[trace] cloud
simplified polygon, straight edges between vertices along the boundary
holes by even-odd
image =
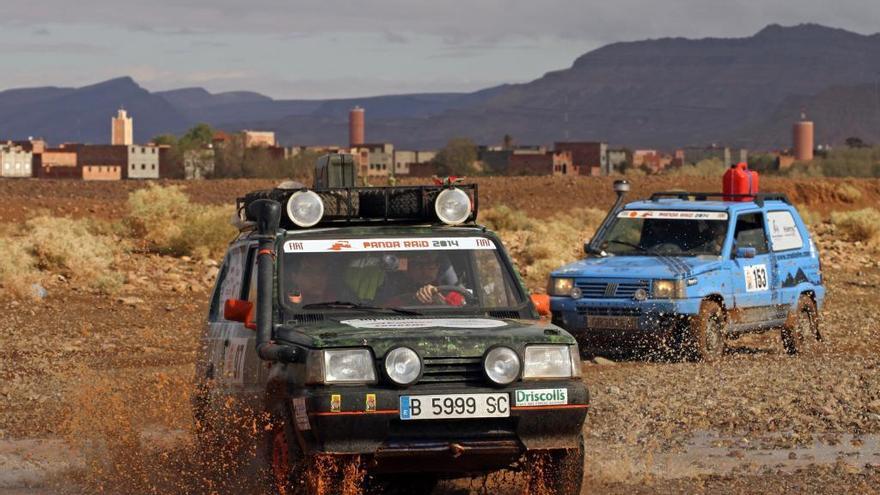
[[[618,0],[614,1],[550,0],[539,2],[520,0],[481,0],[477,2],[422,0],[372,0],[368,3],[352,0],[251,0],[244,2],[237,0],[152,0],[149,10],[138,0],[43,0],[26,9],[7,9],[1,22],[30,24],[58,22],[69,23],[92,23],[155,31],[160,34],[253,33],[282,35],[290,32],[311,34],[342,33],[376,33],[390,43],[405,43],[412,34],[438,36],[451,46],[479,41],[495,43],[514,38],[552,37],[584,42],[606,42],[668,36],[747,36],[771,22],[787,24],[814,21],[866,33],[876,32],[880,3],[875,0],[837,0],[833,9],[829,9],[827,0],[665,0]]]

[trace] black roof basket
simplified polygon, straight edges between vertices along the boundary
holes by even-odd
[[[655,201],[665,198],[674,198],[686,201],[706,201],[710,198],[718,198],[722,201],[741,200],[751,200],[759,206],[763,207],[765,201],[781,201],[787,204],[792,204],[786,194],[782,193],[770,193],[742,194],[727,194],[716,192],[698,192],[676,191],[670,191],[668,192],[658,192],[651,195],[650,200]]]
[[[471,198],[472,210],[471,214],[465,224],[475,224],[478,210],[477,184],[456,184],[454,185],[371,187],[337,187],[311,190],[319,196],[324,204],[324,215],[321,220],[314,228],[330,226],[441,223],[435,212],[434,202],[441,191],[454,187],[464,191]],[[299,191],[310,190],[306,188],[275,188],[268,190],[255,191],[237,199],[236,204],[238,215],[244,221],[255,220],[247,217],[247,204],[258,199],[271,199],[281,202],[283,209],[291,195]],[[301,229],[290,220],[286,214],[282,214],[281,227],[290,230]]]

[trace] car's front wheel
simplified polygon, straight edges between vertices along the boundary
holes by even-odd
[[[528,493],[546,493],[554,495],[576,495],[581,493],[583,483],[585,454],[583,434],[580,435],[577,449],[561,449],[529,454],[528,465]]]
[[[689,350],[694,358],[707,362],[716,361],[722,357],[725,347],[725,334],[728,321],[727,316],[720,304],[714,301],[703,301],[698,314],[691,319],[689,331]]]

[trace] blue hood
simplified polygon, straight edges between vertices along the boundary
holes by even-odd
[[[690,277],[720,268],[721,264],[719,257],[677,257],[655,256],[608,256],[606,257],[593,257],[573,262],[557,269],[550,274],[554,277],[573,277],[639,279],[673,279]]]

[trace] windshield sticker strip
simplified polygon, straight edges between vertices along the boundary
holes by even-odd
[[[495,243],[488,239],[481,237],[449,237],[445,238],[382,238],[350,239],[288,240],[283,243],[284,253],[347,252],[419,251],[454,250],[496,250]]]
[[[718,220],[723,221],[728,220],[728,214],[725,212],[703,211],[683,211],[661,210],[624,210],[617,214],[617,218],[646,218],[690,220]]]
[[[340,323],[356,328],[363,329],[412,329],[436,327],[451,328],[480,329],[496,328],[506,326],[506,322],[498,320],[473,318],[442,318],[440,319],[362,319],[344,320]]]

